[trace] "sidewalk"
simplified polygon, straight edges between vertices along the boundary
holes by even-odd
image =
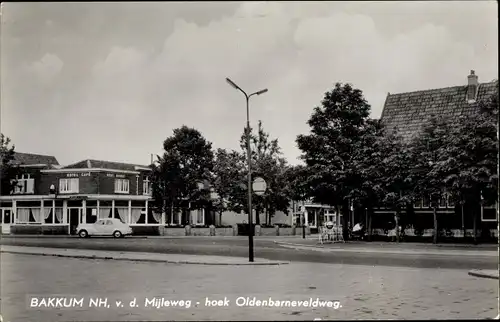
[[[417,255],[436,255],[440,256],[444,255],[459,256],[464,256],[498,257],[498,250],[478,249],[451,249],[431,247],[416,247],[412,245],[400,244],[385,246],[368,244],[366,245],[346,243],[339,243],[325,244],[321,245],[316,242],[312,243],[303,242],[303,243],[296,242],[296,243],[281,241],[275,241],[276,244],[282,247],[300,250],[307,250],[333,253],[338,252],[371,253]]]
[[[168,254],[131,252],[123,252],[75,249],[47,248],[38,247],[10,246],[0,245],[1,253],[6,253],[34,255],[79,258],[94,259],[120,260],[129,261],[156,262],[178,264],[224,265],[279,265],[288,264],[288,262],[255,258],[253,262],[248,262],[248,258],[238,257],[199,255]]]
[[[470,244],[446,243],[440,244],[425,243],[405,242],[393,242],[375,241],[371,242],[365,241],[348,241],[345,243],[338,243],[330,244],[326,243],[322,245],[319,242],[319,237],[310,237],[305,239],[301,238],[291,239],[287,240],[287,242],[292,242],[306,246],[321,246],[328,247],[334,245],[345,245],[342,247],[362,247],[367,248],[371,247],[384,248],[395,248],[404,249],[408,248],[421,249],[436,249],[443,248],[466,250],[483,250],[498,251],[498,244],[480,244],[476,245]],[[274,239],[279,240],[279,237]]]

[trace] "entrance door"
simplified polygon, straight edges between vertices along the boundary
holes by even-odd
[[[76,234],[76,229],[79,224],[81,220],[81,208],[68,208],[68,221],[70,228],[70,234]]]
[[[12,222],[12,213],[11,209],[1,209],[1,213],[0,214],[2,221],[1,220],[2,226],[2,233],[5,234],[9,234],[10,232],[10,226]]]

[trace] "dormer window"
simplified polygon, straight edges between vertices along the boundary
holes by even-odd
[[[79,193],[79,178],[61,178],[63,179],[59,179],[59,193],[64,194]]]
[[[149,177],[145,177],[145,179],[143,181],[143,195],[151,195],[152,193],[151,187],[151,183]]]
[[[34,178],[33,178],[28,174],[24,174],[20,176],[16,176],[16,179],[17,183],[13,191],[14,194],[33,194],[34,192]]]
[[[129,184],[129,180],[127,179],[115,179],[115,193],[121,193],[128,194],[129,192],[130,185]]]

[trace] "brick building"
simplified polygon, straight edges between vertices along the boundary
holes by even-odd
[[[99,218],[115,217],[133,226],[156,225],[164,224],[164,215],[153,213],[148,204],[151,200],[149,174],[151,169],[147,166],[95,160],[86,160],[62,167],[53,156],[38,155],[25,153],[16,153],[14,162],[22,169],[22,174],[17,177],[17,186],[11,194],[0,196],[0,208],[3,233],[9,233],[11,229],[26,226],[39,226],[41,231],[64,231],[73,233],[78,223],[93,223]]]

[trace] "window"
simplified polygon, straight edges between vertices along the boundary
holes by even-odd
[[[151,183],[149,179],[149,177],[146,177],[144,181],[143,179],[143,195],[151,195]]]
[[[31,178],[29,174],[24,174],[19,177],[20,176],[16,176],[16,180],[12,181],[17,181],[17,183],[13,191],[14,194],[33,194],[34,192],[34,178]]]
[[[496,207],[490,207],[492,206],[488,207],[481,207],[481,220],[485,222],[493,222],[497,221],[497,211]]]
[[[115,193],[129,193],[129,180],[127,179],[115,179]]]
[[[197,210],[193,210],[191,214],[192,223],[195,225],[203,225],[205,224],[204,215],[204,209],[195,209]]]
[[[421,208],[422,206],[422,204],[423,200],[421,199],[417,199],[414,204],[414,208]]]
[[[79,191],[79,179],[77,178],[66,178],[64,179],[60,179],[59,182],[59,192],[62,193],[78,193]]]
[[[428,197],[423,197],[422,206],[422,208],[429,208],[430,206],[430,198]]]
[[[438,206],[440,207],[438,208],[446,208],[447,206],[447,196],[446,194],[442,196],[441,196],[439,200]]]
[[[446,199],[447,207],[450,208],[454,208],[455,206],[455,205],[450,194],[448,194],[446,195]]]
[[[336,217],[334,212],[329,210],[325,210],[325,222],[329,222],[336,223]]]

